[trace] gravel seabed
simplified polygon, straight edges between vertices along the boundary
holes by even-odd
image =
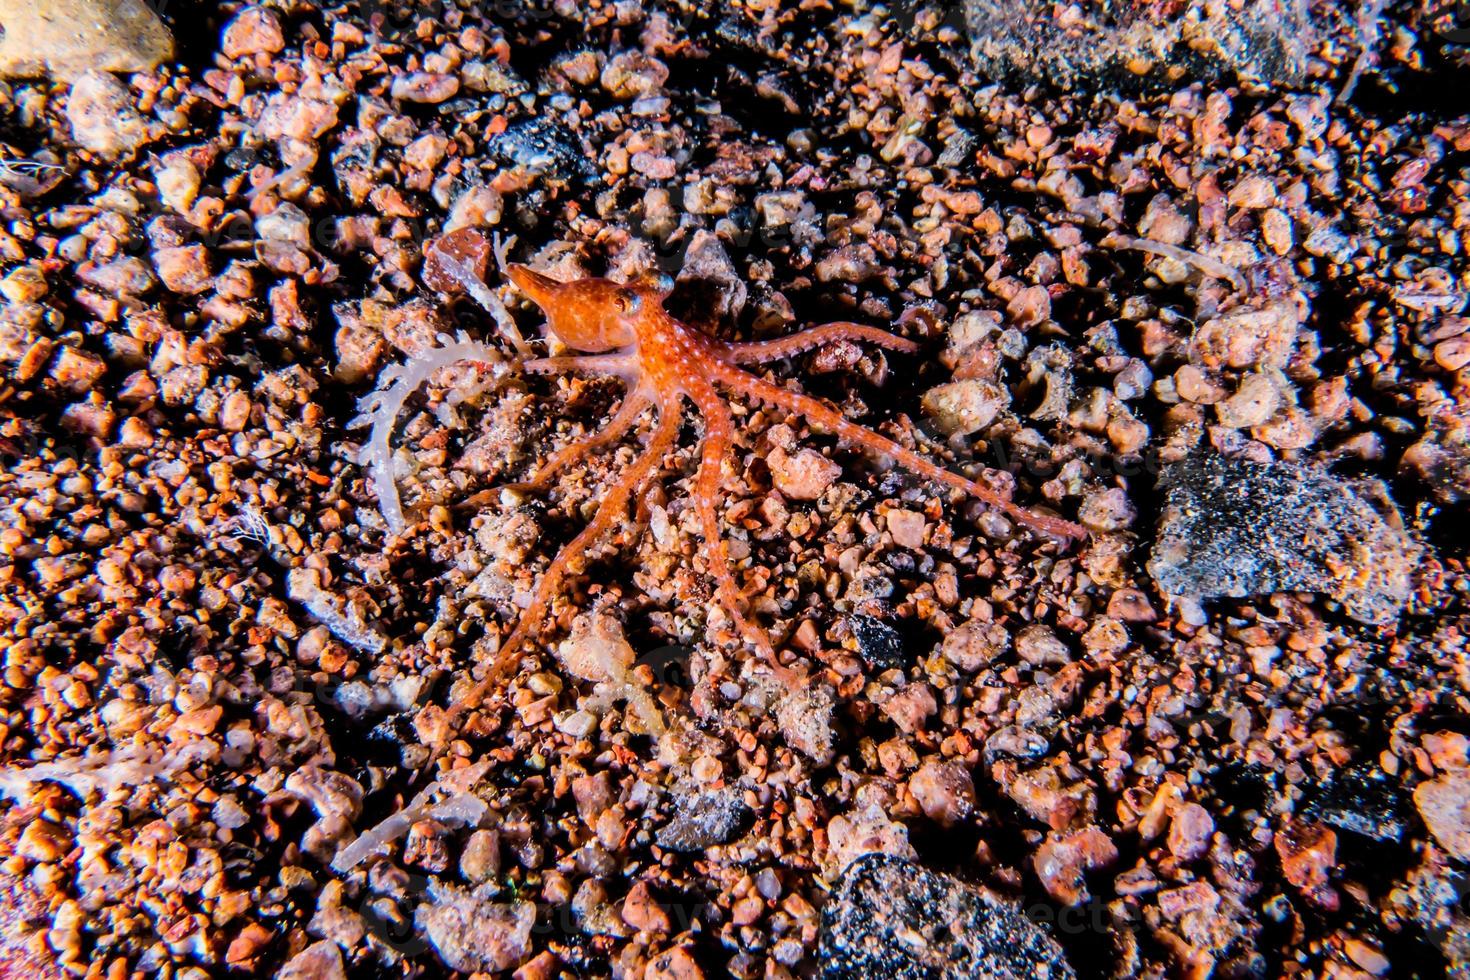
[[[1064,92],[1028,76],[1026,51],[973,42],[961,10],[919,3],[421,2],[161,4],[177,59],[146,72],[0,81],[0,719],[0,976],[211,976],[838,977],[881,969],[893,976],[1036,975],[1319,977],[1470,975],[1470,687],[1465,526],[1470,495],[1470,43],[1445,16],[1402,2],[1366,14],[1314,6],[1294,77],[1265,83],[1200,72],[1078,75]],[[509,683],[472,713],[448,710],[509,632],[539,573],[587,518],[636,440],[570,471],[545,493],[493,492],[608,419],[624,389],[617,379],[530,376],[486,309],[422,272],[427,243],[459,227],[503,237],[510,257],[557,276],[668,277],[671,311],[725,338],[760,339],[839,319],[885,327],[922,345],[912,357],[839,342],[768,367],[766,377],[837,403],[850,418],[1090,529],[1084,542],[1053,542],[768,407],[737,404],[741,438],[722,513],[743,588],[806,689],[776,686],[715,603],[690,507],[694,413],[680,454],[563,598]],[[390,368],[422,358],[445,339],[493,346],[502,360],[441,370],[408,400],[394,439],[407,533],[389,533],[353,418]],[[540,316],[489,264],[487,283],[528,337],[540,338]],[[864,912],[887,898],[913,930]],[[958,911],[954,923],[920,921],[927,905]]]

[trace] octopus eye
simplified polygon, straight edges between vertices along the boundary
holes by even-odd
[[[632,314],[636,313],[641,309],[642,303],[642,297],[635,293],[620,293],[616,298],[615,302],[619,312],[625,314]]]

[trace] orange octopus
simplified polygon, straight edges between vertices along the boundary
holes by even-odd
[[[532,372],[574,371],[618,376],[629,386],[619,408],[601,430],[550,455],[521,489],[546,489],[558,473],[595,452],[618,444],[651,408],[657,419],[641,453],[604,492],[591,521],[558,554],[540,578],[530,602],[479,683],[457,708],[474,706],[515,660],[516,653],[538,630],[563,582],[644,491],[676,444],[686,399],[697,409],[703,431],[692,499],[705,541],[704,558],[721,606],[778,677],[790,683],[794,676],[779,661],[768,633],[747,615],[722,534],[718,505],[726,462],[732,462],[737,426],[726,400],[729,392],[775,405],[876,454],[886,454],[911,472],[971,495],[1035,531],[1060,539],[1081,539],[1087,531],[1071,521],[1021,508],[989,487],[948,470],[855,422],[821,400],[777,386],[748,372],[741,366],[768,363],[836,341],[866,342],[900,353],[915,353],[917,344],[874,327],[848,322],[827,323],[775,340],[740,343],[720,341],[678,320],[663,309],[667,292],[648,282],[624,284],[598,277],[562,283],[521,264],[507,264],[498,241],[494,251],[512,283],[544,312],[550,332],[577,355],[528,359],[521,366]],[[483,274],[489,249],[478,233],[460,230],[431,245],[425,278],[443,288],[456,283],[486,304]],[[492,311],[504,329],[509,316],[501,309]],[[518,348],[525,349],[519,335],[506,331]]]

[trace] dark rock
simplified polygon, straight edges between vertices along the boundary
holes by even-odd
[[[655,839],[662,848],[682,853],[698,852],[715,845],[726,843],[735,837],[750,814],[739,791],[732,787],[713,791],[687,793],[674,792],[671,807],[673,818],[656,832]]]
[[[1186,0],[1177,4],[1111,4],[1088,2],[1066,8],[1068,16],[1060,16],[1063,5],[1026,3],[1022,0],[965,0],[962,7],[972,41],[972,55],[982,73],[1050,84],[1065,90],[1100,88],[1132,90],[1152,86],[1178,86],[1183,79],[1218,80],[1233,76],[1286,84],[1302,80],[1316,29],[1306,3],[1299,1],[1249,0],[1237,5],[1211,0]]]
[[[862,980],[878,976],[894,980],[959,980],[963,978],[1070,978],[1075,976],[1059,945],[1043,929],[1026,918],[1016,906],[1000,901],[985,890],[888,855],[868,854],[849,865],[833,899],[823,910],[818,957],[824,980]]]
[[[1363,765],[1334,773],[1306,803],[1302,810],[1303,816],[1380,841],[1401,840],[1407,827],[1407,811],[1400,787],[1391,782],[1377,766]]]
[[[697,286],[708,294],[705,312],[723,322],[736,321],[744,308],[749,292],[719,238],[705,229],[695,231],[685,254],[683,266],[676,278],[677,283]]]
[[[1403,529],[1400,518],[1381,488],[1345,481],[1312,467],[1282,462],[1266,463],[1212,456],[1195,456],[1169,466],[1159,480],[1167,496],[1148,570],[1164,594],[1194,598],[1243,597],[1282,591],[1304,591],[1328,594],[1342,603],[1348,615],[1364,623],[1384,623],[1396,618],[1412,592],[1412,574],[1423,552]]]
[[[402,712],[385,718],[364,734],[360,744],[364,760],[367,764],[388,765],[399,765],[404,746],[416,744],[416,737],[412,722],[413,712]]]
[[[868,667],[878,671],[905,667],[911,659],[905,654],[905,644],[902,636],[897,630],[880,620],[866,615],[853,614],[849,621],[854,636],[857,641],[859,655]]]
[[[671,644],[658,647],[638,657],[637,665],[645,665],[651,670],[655,683],[662,686],[674,687],[687,689],[693,686],[690,661],[691,649],[681,644]]]
[[[533,175],[561,182],[592,176],[595,171],[579,139],[563,125],[546,118],[539,117],[515,122],[488,143],[490,154],[509,168],[519,169]]]

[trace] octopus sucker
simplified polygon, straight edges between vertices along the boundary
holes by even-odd
[[[983,502],[1038,534],[1065,542],[1086,536],[1085,528],[1057,516],[1022,507],[991,487],[954,472],[848,418],[827,403],[755,376],[745,366],[768,364],[834,342],[866,343],[900,354],[917,352],[917,343],[875,327],[846,321],[813,326],[783,338],[754,342],[727,342],[708,335],[670,315],[663,307],[667,292],[649,280],[625,284],[600,277],[561,282],[519,263],[502,265],[511,282],[544,313],[548,331],[575,354],[523,360],[522,369],[538,373],[572,372],[621,378],[629,386],[620,406],[601,428],[551,453],[517,489],[528,492],[548,489],[558,475],[598,452],[622,443],[650,411],[655,419],[643,447],[602,492],[590,522],[550,561],[512,631],[481,667],[477,683],[449,709],[452,719],[477,706],[518,661],[518,654],[539,632],[567,578],[577,575],[602,540],[641,498],[675,448],[687,405],[694,408],[701,430],[689,495],[703,537],[702,564],[713,585],[716,602],[777,681],[794,688],[803,675],[781,661],[766,628],[751,618],[724,539],[720,508],[727,467],[734,470],[737,427],[728,399],[735,397],[771,405],[872,454],[886,457],[903,469]],[[472,277],[468,261],[441,264],[437,272]],[[464,289],[475,296],[490,292],[479,280]],[[463,502],[471,507],[486,502],[488,490]],[[479,244],[456,243],[456,250],[485,251]]]

